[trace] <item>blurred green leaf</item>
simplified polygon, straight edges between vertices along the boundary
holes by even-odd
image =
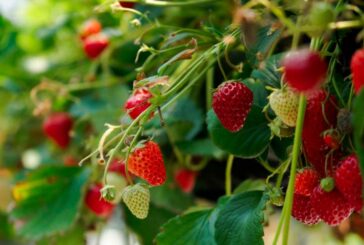
[[[240,194],[233,195],[220,212],[215,224],[215,237],[217,244],[230,245],[243,244],[253,244],[255,245],[264,244],[262,237],[263,237],[263,221],[264,217],[263,212],[269,197],[260,191],[253,191],[249,192],[245,192]]]
[[[157,206],[152,203],[150,207],[149,213],[147,218],[143,220],[137,219],[123,204],[126,217],[126,223],[134,232],[138,234],[144,245],[145,244],[153,244],[153,241],[159,230],[162,225],[170,219],[176,215],[172,212],[165,209]]]
[[[14,233],[13,228],[9,222],[7,215],[3,213],[0,213],[0,241],[10,240]]]
[[[273,30],[271,26],[269,26],[271,25],[259,28],[256,34],[256,38],[255,39],[256,41],[252,47],[248,48],[247,56],[249,61],[253,64],[257,65],[259,61],[257,56],[263,57],[261,56],[266,57],[272,46],[277,42],[281,35],[283,29],[279,29]]]
[[[165,114],[165,118],[168,134],[172,142],[177,142],[182,141],[189,140],[193,139],[202,128],[203,120],[203,115],[201,109],[197,107],[195,103],[189,99],[185,98],[180,100],[173,106],[171,106]]]
[[[224,152],[219,149],[219,148],[215,146],[211,140],[207,138],[208,139],[202,139],[190,141],[185,141],[176,143],[176,145],[181,152],[188,155],[198,156],[202,156],[220,158],[224,155]]]
[[[353,108],[353,112],[354,134],[354,139],[356,151],[358,155],[360,162],[361,168],[361,172],[364,180],[364,109],[363,111],[364,105],[364,89],[362,89],[360,93],[355,99]]]
[[[22,220],[26,223],[19,229],[19,234],[27,239],[36,240],[49,235],[65,231],[75,222],[80,207],[82,203],[84,185],[85,185],[88,179],[90,172],[88,168],[81,169],[76,167],[76,168],[48,166],[40,169],[29,174],[25,180],[14,187],[14,196],[17,202],[15,207],[10,214],[13,218]]]
[[[255,81],[254,79],[246,79],[242,82],[253,92],[253,104],[263,108],[268,102],[267,97],[268,96],[263,83],[259,80]]]
[[[175,213],[181,212],[194,204],[192,196],[182,192],[180,188],[174,187],[170,187],[169,185],[165,184],[165,185],[154,187],[150,189],[151,193],[151,202],[155,204],[157,206],[171,211]]]
[[[280,88],[281,74],[278,70],[280,66],[280,61],[282,57],[282,54],[277,54],[270,57],[263,62],[262,63],[259,68],[256,69],[252,71],[251,77],[258,80],[262,82],[264,86],[270,86],[276,88]]]
[[[255,191],[260,190],[258,191],[263,191],[266,185],[264,180],[260,179],[247,179],[240,183],[238,187],[236,187],[233,193],[234,194],[238,194],[249,191]]]
[[[266,120],[262,112],[260,107],[253,105],[251,110],[248,116],[244,126],[241,130],[235,133],[230,132],[223,127],[215,114],[213,110],[210,110],[207,117],[208,129],[212,140],[219,148],[237,156],[245,158],[253,158],[259,156],[267,148],[269,144],[270,134],[270,129],[268,128]]]

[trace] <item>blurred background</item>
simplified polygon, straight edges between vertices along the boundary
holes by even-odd
[[[204,94],[198,86],[191,95],[174,104],[164,115],[168,127],[161,129],[158,119],[154,119],[148,124],[147,135],[152,136],[162,145],[169,177],[165,186],[153,188],[150,213],[146,220],[138,220],[121,204],[114,207],[111,216],[100,217],[90,210],[84,202],[85,194],[91,185],[101,179],[103,167],[98,165],[96,158],[87,159],[81,168],[77,163],[97,147],[99,139],[105,130],[105,123],[117,124],[130,121],[125,115],[124,104],[131,92],[138,70],[151,55],[147,52],[138,52],[142,43],[152,47],[166,46],[166,37],[177,28],[191,28],[200,27],[202,22],[209,23],[220,31],[232,21],[230,1],[219,7],[192,8],[182,11],[177,7],[167,9],[136,4],[133,9],[148,14],[148,18],[157,19],[162,23],[173,23],[174,27],[152,29],[147,19],[132,11],[111,11],[110,6],[114,1],[76,0],[0,0],[0,244],[151,244],[163,224],[177,215],[197,204],[203,207],[212,207],[224,192],[225,155],[208,138],[205,121]],[[322,224],[308,229],[294,221],[291,244],[363,244],[364,229],[361,218],[353,215],[351,219],[334,230]],[[60,147],[46,136],[42,125],[51,112],[67,113],[72,119],[71,141],[66,148]],[[267,170],[253,160],[236,159],[233,174],[233,186],[237,187],[242,182],[257,189],[263,188],[263,178],[268,174]],[[96,20],[102,30],[88,42],[96,40],[100,43],[107,42],[107,47],[96,54],[89,53],[83,36],[86,24]],[[279,209],[268,209],[269,221],[265,229],[265,243],[271,245],[279,217]],[[126,184],[122,171],[115,170],[114,178],[122,186]],[[177,176],[182,173],[190,178],[187,186],[179,181]],[[150,71],[159,66],[157,61],[148,63]],[[222,74],[215,70],[216,81],[222,80]]]

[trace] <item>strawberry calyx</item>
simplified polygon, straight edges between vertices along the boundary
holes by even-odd
[[[333,178],[331,177],[327,177],[322,179],[321,179],[320,183],[320,187],[326,192],[330,192],[334,189],[335,185],[335,182]]]

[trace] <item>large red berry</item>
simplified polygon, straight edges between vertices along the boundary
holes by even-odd
[[[70,132],[72,128],[73,124],[73,120],[72,119],[68,113],[61,112],[59,113],[55,113],[51,115],[44,121],[43,126],[43,130],[46,135],[51,139],[61,148],[65,148],[69,145],[70,141]]]
[[[306,196],[306,197],[310,196],[317,185],[319,185],[320,181],[318,172],[316,170],[309,168],[307,168],[302,171],[298,173],[297,172],[295,183],[294,193],[299,195]]]
[[[94,213],[98,216],[103,217],[107,217],[112,213],[114,206],[114,205],[106,201],[102,198],[101,193],[102,185],[100,184],[95,184],[91,186],[90,187],[86,193],[85,202],[86,206]]]
[[[135,175],[147,181],[151,185],[155,186],[160,185],[164,183],[166,179],[166,172],[164,164],[163,156],[158,144],[152,141],[145,142],[145,145],[137,149],[129,156],[128,163],[128,170]]]
[[[89,37],[90,36],[101,32],[102,28],[100,22],[95,19],[91,19],[84,23],[84,24],[81,29],[80,34],[80,38],[83,40]]]
[[[303,146],[304,152],[309,163],[319,172],[321,176],[325,176],[325,162],[327,162],[328,171],[332,170],[334,165],[338,162],[338,158],[340,157],[340,153],[336,150],[331,156],[327,156],[331,149],[325,142],[322,136],[325,131],[332,128],[335,128],[336,124],[337,114],[336,100],[333,96],[329,96],[324,90],[320,90],[313,93],[308,96],[302,135]]]
[[[283,59],[282,63],[284,70],[285,81],[294,89],[301,92],[306,92],[311,91],[318,88],[324,80],[326,76],[327,70],[327,66],[325,61],[320,57],[319,53],[311,51],[308,49],[300,49],[302,50],[293,51],[289,52]]]
[[[93,35],[89,37],[83,42],[83,47],[84,51],[88,58],[93,59],[95,59],[100,56],[102,52],[106,49],[109,44],[109,41],[107,37],[102,35]]]
[[[351,70],[353,78],[352,79],[355,93],[358,94],[361,89],[364,85],[364,49],[359,49],[361,50],[357,50],[352,57],[351,62]]]
[[[234,81],[225,82],[219,86],[213,96],[212,107],[217,116],[224,128],[232,132],[236,132],[240,130],[244,125],[247,116],[251,109],[253,101],[253,93],[247,86],[240,82]]]
[[[139,89],[137,89],[129,98],[126,102],[124,106],[124,107],[127,111],[129,115],[132,119],[135,119],[151,105],[150,101],[149,103],[150,98],[152,98],[152,94],[147,89],[143,88]]]
[[[292,216],[297,220],[303,223],[308,225],[312,225],[317,223],[321,220],[319,216],[313,208],[311,202],[312,204],[310,197],[302,196],[304,195],[294,194],[293,204],[292,209]]]
[[[174,177],[176,182],[183,192],[190,193],[193,189],[195,185],[196,177],[197,173],[193,171],[186,169],[179,169],[175,174],[175,176]]]
[[[134,2],[123,1],[119,1],[120,6],[124,7],[125,8],[133,8],[135,4]]]
[[[363,204],[362,193],[362,181],[361,174],[358,162],[358,159],[356,155],[351,155],[343,159],[339,164],[339,166],[335,172],[335,183],[337,188],[342,194],[353,206],[355,210],[359,212],[362,208]]]
[[[329,192],[324,191],[320,186],[317,186],[313,192],[311,196],[311,203],[314,210],[324,222],[332,226],[338,225],[339,224],[348,217],[349,217],[353,210],[352,206],[349,203],[342,195],[342,194],[335,189]]]

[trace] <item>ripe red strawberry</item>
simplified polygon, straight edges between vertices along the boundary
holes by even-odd
[[[60,113],[55,113],[51,115],[47,118],[46,119],[43,124],[43,130],[46,136],[53,140],[59,147],[63,149],[67,147],[69,145],[70,141],[70,132],[72,128],[73,124],[73,120],[68,113],[62,112],[58,112]]]
[[[162,154],[158,144],[152,141],[148,141],[141,148],[137,148],[129,157],[128,162],[129,166],[128,167],[129,171],[135,175],[147,181],[150,185],[155,186],[161,185],[165,182],[166,178],[166,172],[165,168]]]
[[[324,191],[320,186],[317,186],[313,192],[311,196],[311,203],[314,210],[324,222],[332,226],[335,226],[339,224],[348,217],[349,217],[353,210],[352,206],[349,203],[339,192],[335,189],[329,192]]]
[[[310,197],[302,196],[304,195],[294,194],[293,204],[292,209],[292,216],[297,220],[303,223],[308,225],[312,225],[317,223],[321,220],[319,216],[314,209],[313,210],[312,203]]]
[[[325,79],[327,71],[327,66],[325,61],[320,57],[319,53],[312,51],[308,49],[300,49],[302,50],[293,51],[289,52],[283,59],[282,64],[284,68],[284,72],[285,80],[291,88],[301,92],[308,92],[318,88]]]
[[[174,178],[176,182],[183,192],[188,193],[190,193],[193,189],[194,188],[197,174],[196,172],[188,170],[189,169],[179,169],[175,174]]]
[[[98,58],[101,54],[107,47],[109,45],[109,41],[107,37],[102,35],[93,35],[84,40],[83,45],[83,47],[84,51],[88,58],[93,59],[94,59]]]
[[[359,49],[361,50],[357,50],[352,57],[351,62],[351,67],[352,77],[353,75],[352,81],[354,86],[354,90],[357,95],[361,89],[364,85],[364,49]]]
[[[124,7],[125,8],[133,8],[135,4],[134,2],[123,1],[119,1],[120,6]]]
[[[363,206],[362,189],[362,185],[363,185],[357,156],[353,154],[347,157],[340,162],[339,166],[335,172],[335,183],[337,188],[342,194],[353,206],[356,211],[360,212]]]
[[[147,89],[143,88],[139,89],[137,89],[129,98],[126,102],[124,106],[124,107],[127,111],[129,115],[132,119],[135,119],[151,105],[149,101],[150,98],[152,98],[152,94]]]
[[[80,33],[80,37],[83,41],[84,40],[90,36],[96,34],[100,33],[102,29],[100,22],[95,19],[91,19],[91,20],[86,21],[82,27]]]
[[[330,152],[330,148],[325,142],[322,136],[325,131],[332,128],[335,128],[337,115],[336,101],[333,96],[328,96],[324,89],[313,93],[308,96],[302,135],[303,147],[305,153],[308,161],[320,174],[321,176],[325,176],[325,162],[327,158],[327,154]],[[328,170],[331,171],[333,166],[337,163],[337,161],[341,155],[339,151],[335,151],[328,159]]]
[[[297,118],[298,108],[298,95],[291,90],[289,89],[285,89],[281,90],[276,90],[271,93],[269,97],[269,102],[270,106],[275,113],[282,121],[282,122],[291,127],[295,127]]]
[[[247,86],[240,82],[236,81],[228,81],[223,83],[218,87],[213,96],[212,107],[217,116],[224,128],[232,132],[237,132],[243,127],[248,114],[250,112],[253,101],[253,93]]]
[[[86,206],[94,213],[98,216],[103,217],[108,217],[112,212],[114,208],[114,205],[106,201],[102,198],[101,193],[102,185],[100,184],[95,184],[91,186],[90,187],[86,193],[85,202]]]
[[[303,171],[297,173],[295,181],[295,184],[294,193],[300,195],[307,197],[311,195],[316,186],[318,186],[320,182],[319,175],[317,171],[311,168],[305,168],[307,169],[303,169]]]
[[[126,177],[126,175],[125,164],[123,160],[116,158],[111,162],[110,166],[108,170],[109,172],[113,172],[121,175],[125,177]]]

